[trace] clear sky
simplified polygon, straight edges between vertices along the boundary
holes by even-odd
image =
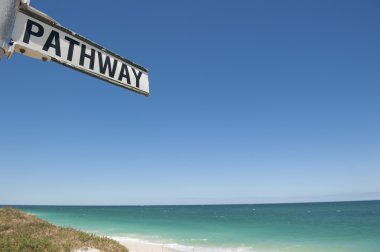
[[[225,0],[180,1],[176,0],[102,1],[32,1],[31,5],[50,15],[63,25],[150,69],[151,97],[145,97],[53,63],[45,63],[19,55],[0,62],[0,204],[169,204],[278,202],[380,199],[380,1],[342,1]]]

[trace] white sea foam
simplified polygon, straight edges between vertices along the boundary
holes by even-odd
[[[117,241],[128,248],[130,252],[259,252],[258,250],[254,250],[250,247],[228,248],[218,248],[194,246],[183,245],[175,243],[166,243],[154,242],[141,239],[137,238],[127,237],[113,236],[108,237]],[[207,239],[194,239],[200,241],[207,241]]]
[[[192,238],[189,240],[194,241],[208,241],[208,239],[206,238]]]

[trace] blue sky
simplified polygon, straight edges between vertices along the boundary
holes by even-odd
[[[145,97],[106,83],[54,63],[45,63],[19,55],[0,62],[1,79],[0,83],[0,204],[171,204],[279,202],[380,199],[380,3],[376,1],[263,1],[212,1],[143,0],[139,1],[80,1],[31,1],[33,6],[45,12],[70,29],[150,69],[151,97]]]

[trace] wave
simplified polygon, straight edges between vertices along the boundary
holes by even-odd
[[[131,250],[129,251],[144,252],[259,252],[258,250],[254,250],[250,247],[226,248],[208,247],[192,246],[184,245],[176,243],[168,243],[154,242],[142,239],[129,237],[113,236],[109,236],[109,238],[114,239]],[[207,239],[190,239],[192,240],[203,241],[207,241]]]

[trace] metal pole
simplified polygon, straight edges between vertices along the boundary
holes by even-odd
[[[16,12],[20,0],[0,0],[0,61],[2,57],[7,51],[8,47],[8,39],[10,35],[11,29],[13,25]]]

